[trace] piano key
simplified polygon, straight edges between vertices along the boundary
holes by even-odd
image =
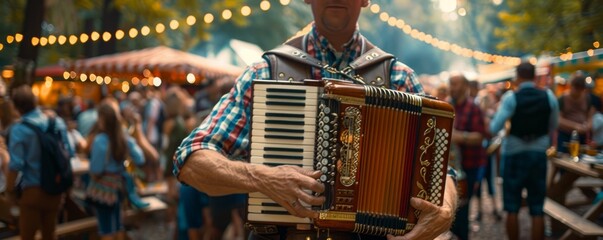
[[[299,112],[307,112],[316,111],[317,107],[315,106],[308,106],[310,105],[302,106],[278,106],[274,105],[268,106],[264,104],[254,104],[253,108],[256,109],[261,109],[267,111],[277,111],[279,112],[289,110]]]
[[[297,95],[292,95],[272,94],[271,95],[270,93],[265,95],[266,99],[275,99],[292,100],[306,100],[306,99],[305,95],[295,96]]]
[[[281,156],[285,157],[294,156],[308,159],[312,159],[314,157],[314,153],[312,152],[296,152],[276,151],[269,151],[261,149],[255,150],[251,149],[251,156],[253,157],[274,158],[279,158],[277,157],[272,157],[275,156]]]
[[[305,145],[314,145],[314,139],[293,140],[289,139],[274,139],[266,138],[263,136],[253,136],[251,140],[252,142],[271,143],[289,144],[296,145],[294,144]]]
[[[314,152],[314,146],[312,145],[307,146],[293,145],[288,145],[280,143],[270,144],[261,143],[257,142],[252,142],[251,145],[251,149],[254,150],[272,151],[293,152]]]
[[[294,223],[303,223],[308,224],[312,221],[308,218],[301,218],[290,215],[267,214],[250,213],[248,215],[248,220],[250,221],[263,222],[273,222]]]
[[[271,109],[269,110],[265,109],[265,105],[264,108],[256,108],[254,107],[253,111],[253,115],[256,116],[266,116],[276,114],[284,114],[295,115],[299,115],[303,114],[305,118],[316,118],[316,111],[302,112],[298,111],[294,111],[290,109],[279,110],[275,110]]]
[[[314,131],[302,131],[305,129],[288,129],[291,131],[279,131],[280,128],[272,129],[272,128],[267,130],[271,130],[270,131],[254,128],[253,133],[254,136],[262,136],[266,137],[268,135],[286,136],[291,137],[300,137],[303,139],[302,140],[307,138],[311,139],[314,139],[316,135]],[[294,133],[293,130],[297,130]],[[307,127],[310,128],[310,126]]]
[[[293,114],[295,113],[288,113],[268,112],[263,116],[270,117],[276,117],[293,118],[303,118],[305,117],[303,113]]]
[[[291,165],[302,164],[305,168],[310,167],[308,168],[313,168],[313,159],[292,160],[282,159],[267,159],[260,157],[251,157],[250,162],[256,164],[263,164],[266,162],[271,163],[286,164],[284,165],[291,164]]]
[[[253,99],[254,105],[255,108],[259,105],[273,105],[278,103],[287,104],[294,104],[291,106],[312,106],[316,108],[318,101],[316,98],[310,98],[302,100],[294,99],[276,99],[272,98],[270,99],[257,93],[254,93]]]
[[[294,123],[291,125],[315,125],[316,123],[316,118],[297,118],[275,117],[255,116],[254,115],[252,119],[254,123],[279,124],[287,124],[286,122],[290,122]],[[258,129],[258,126],[256,126],[255,129]],[[259,127],[260,130],[264,127]],[[298,122],[302,124],[297,124]]]
[[[257,206],[252,205],[248,206],[248,212],[251,213],[264,213],[267,211],[274,211],[275,213],[288,214],[289,214],[287,210],[283,207],[279,206]]]
[[[289,133],[296,133],[303,134],[304,132],[304,130],[300,129],[293,129],[275,128],[268,127],[263,130],[266,132],[272,132]]]

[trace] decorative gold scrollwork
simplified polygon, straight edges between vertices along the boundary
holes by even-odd
[[[359,160],[361,118],[360,111],[357,107],[346,107],[343,119],[343,127],[344,129],[340,137],[342,146],[340,151],[342,162],[342,166],[340,172],[340,180],[341,184],[347,187],[351,186],[355,183]]]
[[[420,146],[420,149],[422,152],[420,156],[420,163],[422,167],[420,171],[420,173],[424,183],[427,183],[426,179],[426,175],[425,177],[427,171],[426,167],[430,165],[430,163],[429,159],[424,159],[426,156],[427,150],[432,147],[435,141],[436,137],[436,133],[435,129],[436,123],[436,119],[435,117],[431,117],[427,122],[427,129],[425,130],[423,135],[424,137],[423,145]],[[433,135],[432,137],[428,136],[430,133]]]

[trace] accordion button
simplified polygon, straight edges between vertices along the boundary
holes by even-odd
[[[329,114],[330,112],[330,108],[329,107],[325,107],[323,111],[325,114]]]
[[[321,163],[324,165],[327,165],[328,163],[327,159],[323,159]]]
[[[330,130],[330,126],[328,125],[324,125],[323,128],[324,131],[329,131]]]
[[[324,173],[327,173],[328,169],[327,167],[322,167],[321,171]]]
[[[325,175],[321,175],[320,179],[322,182],[326,182],[327,178],[327,176]]]

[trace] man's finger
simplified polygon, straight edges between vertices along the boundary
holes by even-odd
[[[306,189],[310,190],[314,192],[320,193],[324,192],[324,184],[321,183],[313,179],[307,177],[303,177],[302,179],[301,177],[299,184],[302,189]]]
[[[435,205],[425,200],[418,198],[412,197],[411,200],[411,206],[418,210],[422,211],[422,213],[428,213],[435,212],[439,210],[438,206]]]
[[[297,195],[300,200],[308,204],[316,206],[319,205],[323,204],[325,200],[325,198],[321,196],[321,197],[312,196],[305,192],[300,189],[297,190]]]

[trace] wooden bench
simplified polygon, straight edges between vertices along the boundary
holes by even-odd
[[[71,221],[59,224],[56,228],[55,233],[58,238],[61,237],[88,232],[94,232],[97,228],[97,218],[94,216],[85,218]],[[156,212],[161,211],[167,209],[167,205],[156,197],[145,197],[141,199],[145,202],[150,203],[150,206],[146,208],[137,210],[130,209],[125,212],[123,217],[124,221],[138,217],[142,214],[142,215]],[[19,235],[11,238],[7,238],[10,240],[18,240],[20,239]],[[36,235],[36,239],[41,239],[41,235],[39,230]]]
[[[596,239],[597,236],[603,236],[603,228],[595,223],[577,214],[556,202],[546,197],[544,207],[544,212],[551,217],[557,220],[566,226],[570,228],[560,239],[575,239],[578,237],[585,239]]]

